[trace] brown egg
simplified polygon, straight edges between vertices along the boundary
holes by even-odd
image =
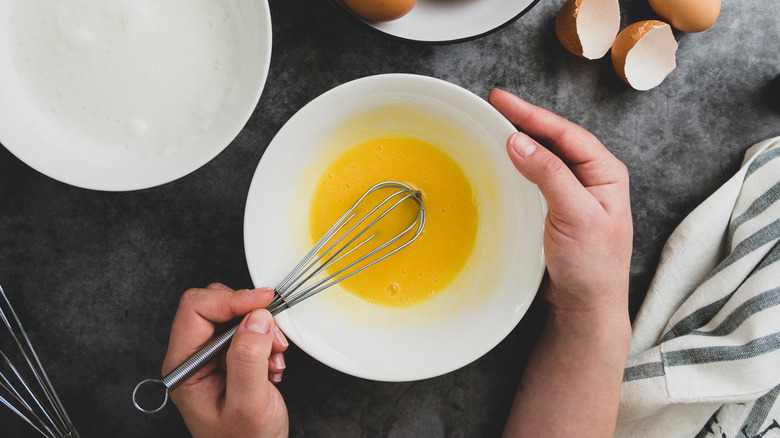
[[[379,22],[396,20],[407,14],[415,5],[417,0],[343,0],[345,5],[358,15],[369,21]]]
[[[686,32],[700,32],[707,29],[713,25],[718,18],[721,6],[721,0],[649,0],[650,5],[656,13],[678,30]]]

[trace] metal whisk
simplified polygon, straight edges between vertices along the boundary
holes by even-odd
[[[336,222],[292,270],[274,289],[276,296],[268,308],[271,314],[275,315],[337,283],[356,274],[403,249],[419,237],[427,220],[421,192],[403,183],[392,181],[386,181],[375,185],[363,194]],[[160,411],[169,401],[169,393],[200,369],[228,345],[237,330],[237,325],[212,340],[179,366],[161,379],[146,379],[135,387],[132,397],[135,407],[146,414]],[[414,202],[417,208],[417,213],[410,226],[349,263],[332,273],[326,273],[326,269],[338,263],[375,238],[377,234],[367,234],[368,230],[395,208],[407,201]],[[138,389],[147,384],[162,385],[165,389],[165,397],[161,405],[154,409],[146,409],[140,406],[137,400]],[[391,191],[381,202],[369,209],[367,213],[355,212],[369,195],[380,190]]]
[[[20,321],[2,287],[0,285],[0,319],[8,332],[8,337],[0,336],[0,388],[0,402],[45,437],[54,438],[75,438],[79,437],[47,375]],[[13,363],[12,358],[18,361]]]

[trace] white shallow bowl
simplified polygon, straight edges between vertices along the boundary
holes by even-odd
[[[355,14],[340,0],[332,0],[358,20],[374,29],[390,36],[406,40],[428,43],[452,43],[474,39],[497,30],[513,22],[533,7],[540,0],[418,0],[413,9],[406,15],[396,20],[388,22],[371,22],[363,19]]]
[[[145,0],[126,2],[120,0],[61,2],[0,0],[0,143],[29,166],[57,180],[83,188],[111,191],[142,189],[170,182],[198,169],[226,148],[242,129],[256,107],[269,70],[272,32],[267,1],[239,0],[229,3],[175,1],[156,3]],[[221,78],[217,85],[211,78]]]
[[[389,74],[363,78],[338,86],[310,102],[293,116],[276,135],[260,161],[248,193],[244,229],[247,264],[255,286],[275,286],[312,246],[309,230],[310,201],[316,183],[335,157],[350,147],[371,138],[392,135],[413,136],[440,147],[459,163],[473,184],[479,207],[480,224],[473,253],[462,272],[449,286],[427,301],[405,308],[390,308],[367,303],[335,286],[277,316],[277,323],[291,340],[310,355],[333,368],[358,377],[382,381],[412,381],[440,375],[467,365],[489,351],[515,327],[534,298],[544,272],[542,237],[545,206],[538,189],[515,170],[505,153],[505,142],[516,129],[486,101],[456,85],[429,77],[404,74]]]

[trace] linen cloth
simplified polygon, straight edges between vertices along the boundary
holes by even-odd
[[[770,438],[780,436],[780,136],[756,144],[747,151],[741,169],[728,181],[689,215],[672,234],[663,249],[659,265],[644,302],[634,322],[631,349],[624,374],[616,437]]]

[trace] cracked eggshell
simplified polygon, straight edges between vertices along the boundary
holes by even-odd
[[[661,21],[655,20],[648,20],[635,23],[625,28],[618,34],[613,43],[611,56],[614,68],[623,81],[635,89],[642,91],[648,90],[660,84],[664,79],[676,66],[675,56],[677,48],[677,43],[672,32],[671,26]]]
[[[557,14],[555,24],[556,33],[559,40],[566,49],[576,55],[588,59],[595,59],[602,58],[609,50],[620,28],[620,14],[618,0],[567,0]]]

